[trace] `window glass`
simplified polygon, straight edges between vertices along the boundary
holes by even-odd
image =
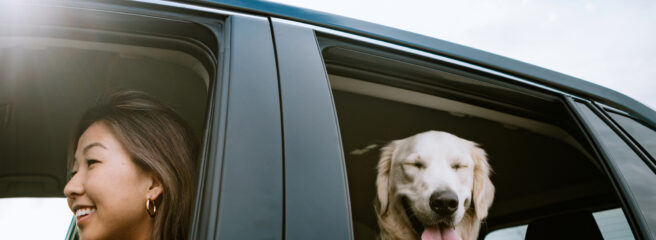
[[[613,240],[629,240],[634,238],[629,225],[621,209],[620,208],[612,209],[611,210],[601,211],[593,213],[593,216],[599,228],[604,239]]]
[[[602,235],[605,240],[629,240],[634,239],[629,225],[621,209],[619,208],[596,212],[592,214]],[[485,236],[485,240],[523,240],[525,237],[528,225],[522,225],[518,226],[506,228],[494,231]]]
[[[523,240],[525,237],[528,225],[520,225],[522,226],[511,227],[498,230],[492,232],[487,235],[486,234],[485,240]]]
[[[656,157],[656,131],[650,128],[631,118],[618,114],[612,112],[608,112],[611,117],[637,141],[652,157]]]
[[[68,226],[73,215],[68,206],[65,198],[4,198],[0,200],[0,239],[60,239],[65,237],[68,229]]]
[[[656,176],[653,172],[637,154],[603,121],[587,106],[581,103],[574,103],[582,117],[590,128],[592,135],[600,145],[601,150],[608,156],[610,167],[616,169],[619,184],[624,184],[625,194],[629,194],[629,198],[630,204],[634,204],[636,211],[637,217],[642,219],[647,225],[646,232],[651,232],[651,237],[656,238],[656,204],[654,204],[656,197]]]

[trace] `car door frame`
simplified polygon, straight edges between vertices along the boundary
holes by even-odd
[[[600,139],[600,133],[599,126],[595,126],[595,121],[603,123],[598,125],[609,128],[607,129],[616,135],[617,143],[628,149],[628,152],[634,154],[634,159],[629,159],[635,165],[641,165],[651,173],[651,182],[655,182],[656,176],[651,165],[652,163],[647,154],[642,151],[621,128],[620,126],[616,125],[604,111],[603,104],[580,97],[570,95],[565,97],[571,111],[587,138],[595,148],[596,154],[602,164],[605,173],[608,175],[622,205],[622,209],[628,221],[635,239],[655,239],[656,233],[650,230],[650,226],[645,218],[644,210],[639,207],[644,206],[644,202],[639,201],[646,196],[637,196],[644,193],[634,190],[636,182],[624,175],[627,168],[621,166],[622,162],[627,162],[627,159],[620,159],[611,152],[616,150],[606,148],[604,142],[609,141],[608,139]],[[585,111],[591,111],[587,115]]]
[[[271,18],[278,64],[284,138],[284,167],[285,225],[284,230],[286,239],[353,239],[353,234],[347,178],[339,128],[328,77],[314,30],[306,25],[283,19]]]

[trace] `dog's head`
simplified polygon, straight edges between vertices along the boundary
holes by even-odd
[[[394,141],[383,148],[378,167],[377,188],[377,195],[379,203],[377,210],[379,216],[384,215],[395,205],[403,207],[411,220],[418,221],[424,229],[447,228],[452,228],[460,223],[465,214],[472,214],[476,220],[481,220],[486,217],[494,195],[494,188],[489,178],[490,168],[486,159],[486,153],[474,143],[445,132],[429,131],[403,139]]]

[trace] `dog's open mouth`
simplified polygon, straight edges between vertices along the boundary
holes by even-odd
[[[403,198],[402,202],[406,212],[406,214],[409,218],[415,231],[419,234],[422,240],[461,240],[461,237],[457,233],[453,224],[441,223],[437,225],[433,226],[424,226],[424,224],[419,221],[409,205],[407,198]]]

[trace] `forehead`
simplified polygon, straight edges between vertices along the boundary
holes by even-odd
[[[435,133],[431,132],[426,134],[420,134],[409,138],[403,141],[403,146],[402,147],[407,155],[418,155],[423,157],[434,158],[432,157],[441,158],[453,159],[460,158],[468,158],[472,143],[470,142],[447,133],[437,132]]]
[[[77,156],[83,153],[84,148],[88,146],[89,144],[98,143],[102,144],[106,149],[113,149],[121,145],[109,129],[104,123],[100,122],[96,122],[89,126],[81,136],[78,141],[77,150],[76,148],[75,155]],[[94,148],[97,148],[93,146],[89,151]]]

